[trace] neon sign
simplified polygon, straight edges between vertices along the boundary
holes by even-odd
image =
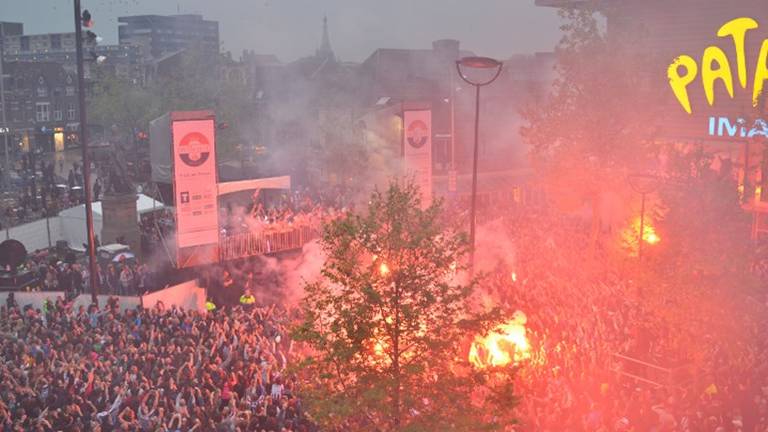
[[[719,137],[733,137],[750,138],[758,136],[763,136],[768,137],[768,121],[761,119],[756,120],[749,128],[745,119],[740,118],[733,122],[727,117],[709,117],[709,135]]]
[[[735,85],[732,64],[725,52],[720,48],[714,45],[706,48],[701,59],[701,68],[694,58],[688,55],[679,55],[668,68],[669,83],[679,103],[688,114],[692,114],[692,109],[689,92],[689,86],[695,82],[701,69],[701,80],[709,106],[713,106],[715,101],[715,84],[719,81],[724,85],[732,100],[735,95]],[[728,22],[719,29],[717,36],[723,38],[731,38],[736,52],[736,73],[739,85],[744,89],[748,89],[748,69],[746,57],[746,38],[749,31],[759,28],[758,22],[751,18],[741,17]],[[751,82],[753,107],[757,107],[765,85],[768,80],[768,38],[762,44]],[[683,68],[685,73],[680,73]]]

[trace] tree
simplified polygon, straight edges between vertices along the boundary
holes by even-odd
[[[369,158],[369,150],[366,146],[359,126],[354,124],[354,115],[350,112],[345,112],[339,109],[324,110],[322,116],[314,127],[318,131],[317,136],[310,144],[307,166],[309,184],[321,191],[327,191],[335,187],[341,188],[346,192],[345,196],[356,196],[368,184],[363,184],[362,179],[367,179],[371,176]]]
[[[691,273],[733,289],[747,286],[742,278],[749,274],[753,247],[750,237],[750,214],[741,207],[739,190],[730,170],[725,168],[719,173],[711,169],[712,158],[700,150],[686,153],[672,153],[670,157],[670,185],[660,189],[660,195],[667,210],[659,224],[668,239],[660,252],[660,262],[665,263],[670,277],[685,267]]]
[[[89,108],[93,122],[108,128],[115,126],[124,136],[136,129],[147,131],[149,122],[168,111],[197,110],[213,109],[219,124],[228,124],[227,128],[217,131],[217,148],[220,153],[231,153],[250,136],[251,119],[253,115],[253,105],[250,92],[243,82],[225,79],[217,73],[225,60],[207,54],[195,47],[178,54],[172,66],[173,74],[161,71],[147,83],[140,85],[119,77],[108,71],[99,71],[89,103]]]
[[[362,214],[348,214],[326,226],[321,242],[327,256],[320,281],[306,285],[303,306],[304,320],[294,331],[294,336],[307,344],[311,353],[300,369],[313,383],[304,389],[310,414],[324,426],[376,431],[466,431],[499,430],[510,424],[515,398],[512,392],[512,368],[473,369],[467,361],[468,343],[472,336],[485,333],[499,322],[499,312],[478,312],[470,299],[474,284],[462,285],[452,281],[452,272],[467,250],[466,236],[452,231],[441,219],[439,202],[421,211],[418,188],[411,183],[401,184],[392,182],[386,192],[373,192],[367,211]]]
[[[161,100],[153,91],[116,76],[112,72],[99,70],[94,85],[93,90],[89,97],[88,106],[90,119],[93,123],[102,125],[106,130],[115,127],[120,131],[131,133],[134,129],[147,130],[148,122],[161,114]]]
[[[617,32],[609,38],[594,10],[589,8],[561,9],[561,15],[567,22],[562,28],[564,36],[556,50],[556,66],[557,76],[549,96],[539,103],[526,109],[522,114],[529,124],[521,129],[524,140],[531,146],[534,166],[549,188],[551,196],[572,209],[586,202],[591,206],[593,215],[593,240],[596,240],[600,221],[599,207],[602,197],[608,192],[621,192],[626,189],[626,178],[629,173],[644,170],[654,144],[654,129],[649,127],[660,92],[653,84],[656,77],[650,72],[656,65],[652,59],[628,48],[634,46]]]

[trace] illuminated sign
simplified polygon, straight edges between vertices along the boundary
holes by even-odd
[[[758,119],[750,126],[747,125],[747,121],[742,118],[737,119],[734,121],[727,117],[709,117],[709,135],[715,137],[732,137],[751,138],[759,136],[768,137],[768,122],[763,119]]]
[[[731,99],[735,98],[736,82],[745,90],[752,85],[752,105],[757,108],[768,77],[768,39],[764,40],[761,47],[751,80],[748,75],[750,68],[747,64],[746,51],[747,34],[752,30],[759,28],[758,22],[751,18],[742,17],[729,21],[718,30],[717,36],[723,38],[731,38],[735,49],[736,56],[735,61],[731,62],[725,52],[717,46],[706,47],[701,58],[701,67],[694,57],[687,55],[679,55],[668,68],[669,83],[678,102],[688,114],[692,114],[693,110],[690,99],[689,88],[700,76],[708,104],[713,107],[715,100],[715,84],[719,82],[724,86]],[[733,64],[736,65],[736,81],[734,77]]]

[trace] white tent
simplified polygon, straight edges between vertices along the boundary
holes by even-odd
[[[87,242],[86,237],[85,204],[60,211],[59,218],[61,225],[61,239],[66,240],[71,248],[76,249],[82,249],[82,245]],[[165,208],[163,203],[143,194],[137,194],[138,198],[136,202],[137,216],[160,209]],[[100,238],[103,224],[102,205],[101,201],[92,203],[92,207],[94,231]]]

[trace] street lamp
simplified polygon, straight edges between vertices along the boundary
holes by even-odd
[[[502,68],[502,62],[491,58],[483,57],[465,57],[456,61],[457,72],[462,79],[469,84],[475,86],[476,92],[475,120],[474,137],[473,161],[472,182],[471,206],[470,215],[471,220],[470,233],[470,271],[472,275],[474,271],[475,238],[477,181],[478,161],[479,124],[480,114],[480,88],[490,84],[497,79],[501,72]],[[482,80],[472,80],[465,74],[463,69],[485,70],[491,72],[488,79]]]
[[[96,258],[94,225],[92,211],[92,199],[90,177],[90,165],[87,141],[86,114],[83,55],[83,26],[90,27],[92,23],[91,15],[87,10],[82,13],[80,0],[74,0],[74,10],[76,45],[76,52],[78,83],[78,96],[80,120],[79,128],[82,157],[83,182],[86,218],[89,267],[89,273],[92,302],[97,304],[98,286],[98,271]]]
[[[645,174],[635,174],[628,176],[628,182],[631,188],[637,193],[641,193],[641,205],[640,224],[638,236],[638,260],[642,260],[643,245],[644,239],[643,239],[645,227],[645,209],[646,195],[655,191],[658,186],[659,180],[657,176]]]

